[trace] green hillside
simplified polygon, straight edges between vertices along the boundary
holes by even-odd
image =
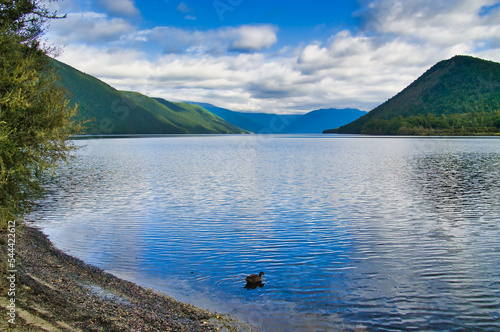
[[[69,91],[71,102],[79,105],[79,119],[87,121],[84,134],[191,134],[244,133],[244,131],[230,124],[201,108],[196,109],[186,104],[176,104],[177,112],[166,107],[154,99],[143,95],[139,93],[118,91],[109,85],[90,75],[81,72],[54,59],[53,64],[58,72],[62,84]]]
[[[211,134],[218,133],[223,134],[240,133],[244,133],[244,131],[230,124],[201,107],[196,107],[190,104],[170,102],[160,98],[151,98],[140,93],[128,91],[120,91],[123,95],[139,105],[147,109],[152,113],[159,118],[169,122],[180,128],[185,129],[188,133],[205,134]]]
[[[339,128],[327,130],[324,133],[374,134],[397,135],[490,135],[500,133],[500,64],[493,62],[467,56],[457,56],[448,60],[442,61],[435,65],[400,93],[359,119]]]
[[[250,133],[232,124],[202,107],[197,105],[193,105],[189,103],[179,103],[168,101],[164,99],[160,98],[154,98],[157,102],[163,105],[163,106],[181,114],[181,115],[190,120],[200,123],[210,124],[211,128],[221,133]]]

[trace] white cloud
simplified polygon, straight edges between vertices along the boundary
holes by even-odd
[[[101,6],[111,14],[121,16],[134,16],[140,13],[132,0],[97,0],[97,3]]]
[[[135,30],[133,26],[122,18],[110,18],[105,14],[93,12],[85,12],[81,13],[69,13],[67,19],[52,21],[49,37],[53,42],[62,45],[73,43],[94,43],[113,42],[125,35],[131,33]]]
[[[353,32],[345,30],[337,33],[328,40],[322,43],[315,42],[304,47],[297,58],[297,67],[303,75],[310,76],[335,89],[335,81],[343,82],[342,89],[344,97],[348,97],[350,91],[354,94],[358,94],[360,100],[353,102],[359,105],[362,99],[366,104],[371,102],[375,106],[389,98],[404,88],[435,63],[458,54],[466,54],[479,56],[496,61],[500,61],[500,21],[498,16],[500,12],[492,10],[487,15],[479,16],[481,8],[496,1],[463,0],[458,2],[417,0],[398,1],[392,0],[375,0],[366,4],[364,11],[358,14],[365,20],[359,31]],[[490,48],[496,43],[496,49]]]
[[[236,50],[249,51],[257,51],[269,48],[270,47],[277,42],[276,29],[275,27],[267,25],[257,26],[250,26],[246,25],[230,31],[230,33],[234,39],[230,49]]]
[[[360,14],[364,21],[364,31],[374,30],[377,34],[389,34],[404,37],[409,41],[423,43],[443,47],[449,47],[466,42],[473,46],[482,42],[494,39],[498,40],[500,36],[500,11],[494,10],[482,16],[483,8],[494,5],[498,0],[457,0],[453,1],[439,0],[408,0],[404,1],[388,0],[371,1],[367,11]]]
[[[79,44],[84,43],[89,45],[105,47],[137,48],[146,49],[153,56],[165,53],[190,53],[203,54],[207,53],[221,55],[230,52],[257,52],[267,49],[277,42],[278,38],[276,34],[277,28],[271,25],[245,25],[237,27],[224,27],[206,30],[184,29],[166,26],[145,30],[139,30],[128,21],[122,18],[111,17],[104,13],[90,12],[69,13],[66,19],[53,21],[48,36],[51,41],[59,45]]]
[[[150,42],[155,44],[164,48],[165,53],[181,53],[185,52],[223,54],[228,51],[247,52],[255,52],[264,50],[270,47],[277,42],[276,28],[269,25],[247,25],[238,27],[228,27],[203,31],[199,30],[189,30],[172,27],[157,27],[152,30],[139,32],[138,34],[147,35]]]
[[[335,33],[326,40],[282,47],[278,54],[266,51],[278,42],[278,27],[271,25],[247,25],[206,30],[184,29],[173,27],[158,27],[148,30],[139,30],[125,20],[91,12],[70,15],[67,19],[53,23],[52,36],[59,42],[69,44],[60,60],[102,79],[119,89],[135,90],[150,95],[178,101],[189,100],[209,103],[235,110],[274,112],[304,112],[319,108],[334,107],[340,108],[351,107],[370,110],[399,92],[438,61],[460,54],[468,54],[500,62],[500,8],[492,7],[497,0],[458,0],[453,2],[441,0],[366,0],[362,11],[358,13],[363,22],[358,31],[346,30]]]
[[[142,77],[146,79],[154,73],[154,66],[146,60],[144,53],[133,49],[125,50],[117,48],[111,48],[104,50],[99,47],[94,47],[86,45],[68,45],[61,56],[58,57],[58,60],[70,64],[78,63],[77,69],[105,80],[107,83],[110,80],[117,80],[128,79],[136,81]]]
[[[336,80],[326,77],[306,77],[298,70],[295,57],[285,57],[278,59],[258,53],[244,53],[237,55],[216,56],[208,54],[199,55],[193,54],[168,54],[153,60],[146,60],[146,54],[129,50],[110,50],[103,52],[98,49],[85,46],[71,46],[66,49],[60,60],[70,64],[78,63],[78,69],[98,77],[119,89],[139,91],[148,95],[179,101],[188,100],[213,103],[219,106],[237,110],[277,112],[304,112],[327,106],[346,107],[358,106],[366,109],[368,105],[356,97],[360,87],[355,83],[347,85],[344,80]]]

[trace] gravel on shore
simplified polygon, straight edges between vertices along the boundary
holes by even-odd
[[[14,297],[8,296],[9,290],[8,269],[2,269],[0,287],[0,304],[3,316],[0,322],[0,330],[25,331],[183,331],[255,331],[253,327],[235,319],[183,303],[165,295],[118,278],[97,268],[68,255],[57,249],[41,231],[32,227],[21,225],[15,231],[16,287]],[[0,244],[2,248],[0,258],[4,268],[8,263],[7,233],[0,233]],[[12,298],[15,298],[15,324],[8,323],[9,304]]]

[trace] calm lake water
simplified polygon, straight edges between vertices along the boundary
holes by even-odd
[[[51,194],[32,217],[57,246],[70,254],[118,276],[167,293],[196,305],[224,312],[259,325],[263,331],[329,331],[363,329],[372,330],[500,330],[500,138],[401,138],[326,136],[244,136],[155,137],[76,141],[83,148],[76,153],[77,159],[61,169],[49,186]],[[265,286],[246,290],[244,276],[264,270]]]

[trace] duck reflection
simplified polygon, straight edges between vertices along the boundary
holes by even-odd
[[[265,283],[263,283],[260,281],[255,283],[247,282],[246,285],[243,287],[246,289],[256,289],[260,287],[264,287]]]

